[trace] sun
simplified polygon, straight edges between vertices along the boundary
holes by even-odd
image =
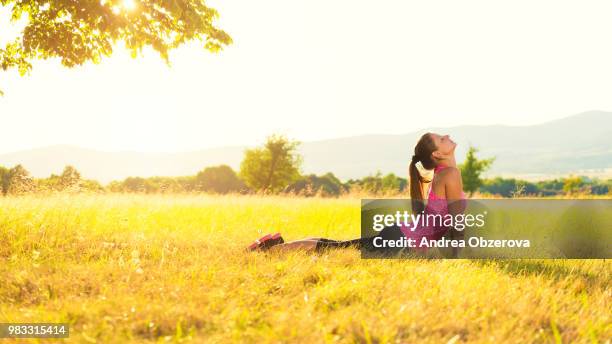
[[[127,10],[133,10],[136,6],[136,1],[134,0],[123,0],[123,8]]]

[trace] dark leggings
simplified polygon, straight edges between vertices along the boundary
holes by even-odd
[[[391,227],[386,227],[377,234],[376,236],[364,237],[348,240],[336,240],[324,238],[319,238],[315,248],[316,251],[321,251],[330,248],[340,248],[353,247],[359,249],[364,248],[371,251],[381,250],[373,246],[373,241],[376,237],[380,237],[384,240],[397,240],[403,238],[403,234],[398,226],[393,226]]]

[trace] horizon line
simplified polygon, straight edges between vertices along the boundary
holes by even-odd
[[[60,143],[21,149],[19,150],[4,152],[0,152],[0,155],[6,155],[51,148],[58,148],[62,147],[93,151],[102,153],[147,154],[176,154],[200,152],[210,150],[234,148],[243,148],[243,149],[255,147],[263,143],[263,139],[262,142],[256,145],[251,145],[241,144],[216,146],[205,148],[175,151],[153,151],[127,150],[108,150],[89,147],[73,143]],[[342,139],[373,136],[404,136],[434,129],[445,128],[443,129],[469,127],[505,127],[512,128],[531,127],[543,125],[554,122],[571,118],[589,113],[607,113],[612,114],[612,111],[596,110],[588,110],[535,124],[523,125],[491,124],[474,124],[456,125],[444,127],[427,127],[417,130],[400,134],[368,133],[312,140],[307,140],[293,139],[303,143],[309,143],[330,141]]]

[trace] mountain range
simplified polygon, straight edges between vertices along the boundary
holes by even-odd
[[[302,172],[318,174],[332,172],[341,179],[360,178],[380,171],[384,174],[391,172],[404,177],[417,140],[425,131],[449,134],[458,145],[456,153],[459,164],[463,159],[469,145],[477,146],[479,157],[495,157],[495,161],[487,175],[513,176],[531,178],[572,174],[606,173],[612,171],[612,112],[590,111],[537,125],[523,126],[489,125],[479,126],[472,125],[443,128],[430,128],[399,135],[365,135],[301,143],[299,151],[303,156]],[[0,155],[0,165],[9,166],[21,164],[36,177],[48,177],[51,173],[60,174],[65,165],[74,165],[86,179],[95,179],[104,183],[130,176],[168,176],[193,175],[207,166],[226,164],[238,171],[246,146],[224,147],[176,153],[105,152],[66,145],[58,145],[14,152]]]

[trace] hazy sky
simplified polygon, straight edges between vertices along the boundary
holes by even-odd
[[[106,150],[169,151],[192,150],[216,146],[260,144],[266,136],[276,131],[304,141],[370,133],[405,133],[428,127],[468,124],[534,124],[593,109],[612,110],[612,1],[457,1],[259,0],[220,0],[207,2],[222,14],[218,24],[232,35],[235,43],[216,56],[194,44],[172,53],[173,66],[169,69],[153,52],[135,61],[122,51],[98,65],[90,64],[70,71],[55,61],[36,63],[31,76],[22,79],[14,73],[0,73],[0,87],[6,94],[0,98],[0,153],[54,144],[70,144]],[[11,33],[2,28],[0,42],[4,42]],[[6,27],[6,10],[2,11],[0,26]]]

